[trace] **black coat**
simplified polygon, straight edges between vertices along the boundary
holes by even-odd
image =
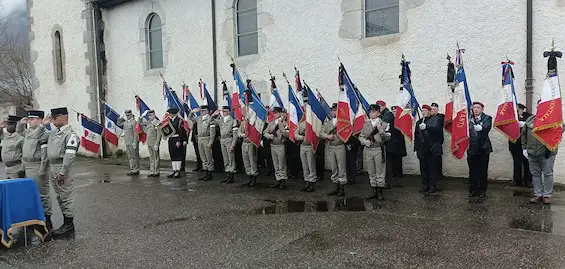
[[[433,117],[437,117],[440,125],[442,127],[441,130],[441,143],[443,146],[444,140],[444,128],[443,128],[445,121],[445,115],[440,113]]]
[[[469,128],[470,144],[467,153],[468,156],[475,155],[479,155],[488,154],[493,151],[491,142],[489,138],[489,133],[492,127],[492,117],[487,115],[483,113],[480,115],[480,119],[477,121],[475,117],[471,117],[469,124]],[[483,129],[479,132],[475,131],[474,126],[477,124],[482,125]]]
[[[391,139],[385,144],[386,148],[386,152],[397,155],[406,156],[407,155],[406,150],[406,145],[404,135],[397,129],[396,129],[394,124],[395,118],[392,112],[387,108],[384,109],[381,115],[381,119],[385,122],[390,124],[390,128],[389,131],[391,135]]]
[[[425,118],[420,119],[416,122],[414,134],[414,149],[417,153],[418,158],[421,159],[426,158],[430,156],[438,156],[442,155],[443,130],[443,126],[441,118],[436,116]],[[426,128],[422,131],[419,126],[423,121],[426,125]]]
[[[511,141],[507,142],[509,143],[509,150],[511,151],[520,152],[521,154],[522,150],[521,143],[521,139],[519,135],[517,142],[513,143]],[[525,122],[532,114],[528,112],[523,112],[522,116],[518,115],[518,120],[521,121]],[[522,130],[522,128],[520,128],[520,133]]]

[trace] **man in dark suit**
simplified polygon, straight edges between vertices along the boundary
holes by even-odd
[[[442,154],[442,145],[443,135],[442,137],[443,123],[439,117],[431,115],[432,106],[427,105],[423,105],[422,108],[423,117],[416,122],[414,134],[414,150],[419,160],[423,186],[421,190],[422,193],[435,193],[437,189],[437,182],[439,175],[439,167],[438,162]]]
[[[469,147],[467,150],[467,158],[469,169],[469,177],[471,183],[469,193],[469,197],[473,197],[477,196],[481,198],[485,198],[488,184],[488,166],[490,153],[493,151],[491,142],[489,138],[489,133],[492,127],[492,117],[483,113],[484,105],[479,102],[474,102],[472,105],[472,116],[469,121]]]
[[[515,142],[509,141],[509,149],[513,159],[513,180],[510,185],[515,186],[520,186],[524,185],[531,188],[532,176],[530,172],[528,159],[522,154],[521,138],[519,137]],[[525,123],[525,122],[532,114],[526,111],[527,107],[522,104],[518,104],[517,112],[521,132]]]
[[[439,105],[436,103],[432,103],[431,106],[431,113],[430,113],[432,117],[437,117],[438,120],[440,125],[444,126],[445,119],[445,115],[441,113],[439,113]],[[443,164],[442,155],[440,155],[438,159],[437,166],[438,164],[438,180],[444,179],[443,178]],[[441,145],[443,148],[444,138],[444,131],[443,127],[442,127],[440,136],[441,138]]]
[[[389,189],[393,185],[397,184],[398,179],[402,177],[402,159],[406,154],[406,146],[403,134],[399,130],[395,128],[394,123],[395,116],[386,106],[385,102],[381,100],[375,102],[380,106],[381,112],[381,119],[385,122],[389,124],[389,130],[386,130],[391,133],[391,140],[385,143],[386,149],[386,179],[387,183],[386,188]]]

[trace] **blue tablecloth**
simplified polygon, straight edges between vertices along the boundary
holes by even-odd
[[[46,233],[44,212],[39,194],[38,189],[33,179],[12,179],[8,180],[0,180],[0,229],[1,243],[9,248],[13,242],[12,231],[15,228],[34,225],[40,225],[34,227],[42,229],[35,229],[35,233],[39,235],[42,240]]]

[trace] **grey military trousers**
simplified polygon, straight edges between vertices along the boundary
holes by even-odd
[[[383,158],[382,151],[381,147],[373,147],[369,148],[365,147],[363,154],[363,160],[364,166],[368,173],[371,187],[385,187],[386,185],[385,179],[386,173],[386,162]]]
[[[129,165],[131,172],[138,172],[139,170],[139,158],[140,160],[139,153],[139,143],[137,143],[137,145],[135,148],[131,145],[126,145],[126,150],[128,157]]]
[[[236,173],[235,154],[234,148],[232,148],[233,137],[228,137],[230,138],[222,138],[220,141],[223,160],[224,166],[224,171],[227,173]]]
[[[74,218],[74,201],[73,194],[74,190],[73,181],[73,173],[69,171],[69,174],[65,175],[65,180],[63,184],[59,185],[58,186],[56,178],[62,166],[62,162],[61,164],[50,164],[50,179],[52,183],[53,188],[56,194],[56,198],[64,217],[70,218]]]
[[[19,178],[20,171],[23,171],[23,168],[21,163],[8,167],[7,165],[5,168],[5,172],[7,179],[12,179]]]
[[[254,144],[246,141],[245,140],[242,144],[242,157],[245,169],[246,174],[250,176],[257,176],[258,174],[257,163],[257,149]]]
[[[148,146],[149,155],[150,159],[150,169],[149,173],[153,175],[161,173],[160,172],[160,152],[158,147],[156,151],[154,148],[154,146]]]
[[[273,163],[275,175],[276,180],[278,181],[287,179],[287,165],[286,158],[285,145],[283,144],[277,145],[271,144],[271,152]]]
[[[41,166],[41,162],[25,162],[24,165],[26,177],[34,179],[39,191],[40,197],[44,210],[45,216],[50,216],[52,213],[52,206],[50,196],[49,172],[47,170],[41,175],[39,170]]]
[[[326,147],[326,151],[328,151],[329,159],[331,166],[332,173],[330,177],[333,183],[347,184],[346,171],[346,149],[345,145],[334,146],[328,144]]]
[[[213,156],[212,149],[208,147],[208,145],[210,141],[210,136],[205,136],[207,137],[198,137],[198,147],[202,164],[203,170],[213,172],[214,170],[214,160]]]
[[[306,145],[302,144],[300,147],[300,157],[302,165],[303,171],[304,181],[309,182],[316,182],[317,180],[316,165],[316,155],[315,153],[312,145]]]

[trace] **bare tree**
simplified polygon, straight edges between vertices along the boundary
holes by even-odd
[[[9,17],[4,18],[0,18],[0,102],[8,102],[13,104],[20,108],[29,109],[33,107],[33,93],[31,83],[31,64],[29,54],[29,48],[26,35],[15,31],[11,31],[9,21]]]

